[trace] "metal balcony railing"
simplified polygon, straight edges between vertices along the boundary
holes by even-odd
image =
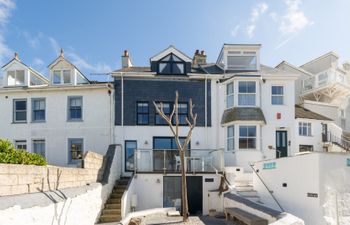
[[[312,90],[315,89],[329,85],[332,85],[338,83],[349,87],[349,83],[344,74],[341,73],[333,69],[329,69],[319,73],[314,76],[307,79],[303,80],[303,92],[307,92]]]
[[[135,174],[141,172],[147,172],[172,173],[181,172],[181,163],[178,149],[136,149],[134,155],[133,166]],[[222,172],[224,168],[224,151],[221,149],[209,150],[211,149],[190,149],[186,151],[185,162],[186,160],[185,168],[187,172],[195,173],[198,172]]]
[[[326,132],[328,133],[322,133],[322,141],[325,142],[331,143],[336,145],[344,149],[345,151],[350,152],[350,140],[347,138],[343,136],[341,137],[335,135],[330,132]]]

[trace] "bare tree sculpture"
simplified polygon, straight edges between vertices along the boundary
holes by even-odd
[[[188,211],[187,186],[186,179],[186,164],[185,157],[189,142],[190,142],[193,130],[196,125],[197,114],[193,114],[193,110],[194,106],[192,103],[192,99],[190,97],[189,104],[189,113],[190,119],[186,116],[186,122],[189,128],[184,142],[185,143],[181,144],[179,130],[178,102],[179,97],[178,91],[175,92],[175,99],[174,106],[172,112],[169,116],[164,113],[163,106],[163,102],[158,105],[154,102],[153,103],[157,112],[167,123],[170,129],[174,136],[177,147],[179,152],[181,165],[181,170],[182,180],[181,184],[182,192],[182,211],[183,221],[187,223],[189,214]],[[175,118],[175,121],[172,120]]]

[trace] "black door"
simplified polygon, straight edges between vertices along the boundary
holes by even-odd
[[[288,144],[287,135],[287,131],[276,131],[276,158],[283,157],[287,157],[288,153]]]
[[[202,177],[200,176],[188,176],[186,180],[187,182],[188,203],[190,216],[191,215],[200,215],[202,214],[202,210],[203,194]]]
[[[174,207],[181,212],[181,176],[163,176],[163,207]],[[187,185],[188,203],[189,211],[190,215],[201,215],[202,213],[203,192],[202,189],[202,176],[186,176]]]
[[[328,135],[328,129],[327,124],[322,123],[322,140],[323,142],[327,142],[328,141],[328,137],[327,139]]]

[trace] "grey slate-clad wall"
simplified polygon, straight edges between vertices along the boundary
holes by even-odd
[[[124,78],[124,125],[131,126],[137,126],[136,109],[137,101],[147,101],[149,104],[149,125],[155,125],[155,109],[153,105],[153,101],[169,102],[173,102],[175,98],[175,91],[178,90],[179,94],[179,102],[188,102],[191,97],[195,106],[193,111],[198,114],[197,119],[197,126],[205,126],[205,80],[175,80],[163,79],[165,80],[157,79],[140,79]],[[121,125],[121,80],[117,77],[114,82],[115,90],[115,125]],[[209,81],[207,87],[207,125],[211,127],[211,86]]]

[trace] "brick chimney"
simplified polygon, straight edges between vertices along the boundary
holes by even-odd
[[[206,63],[206,59],[207,57],[204,50],[203,49],[200,53],[199,50],[196,50],[194,54],[193,61],[193,65],[205,65]]]
[[[132,67],[132,64],[131,59],[129,55],[129,52],[126,50],[124,50],[124,53],[122,57],[122,68],[127,68]]]

